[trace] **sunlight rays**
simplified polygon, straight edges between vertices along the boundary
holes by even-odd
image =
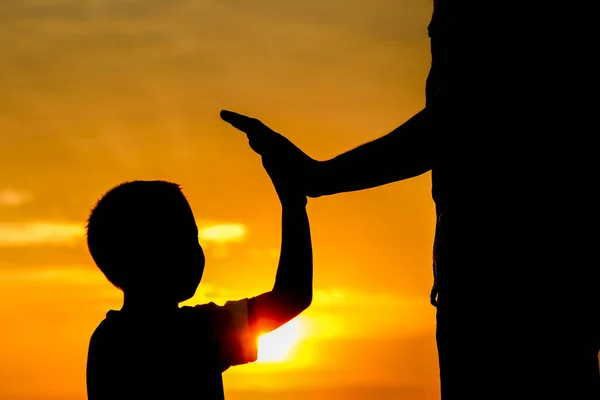
[[[294,347],[302,338],[303,334],[302,323],[299,318],[295,318],[274,331],[261,336],[258,341],[258,362],[279,362],[288,360]]]

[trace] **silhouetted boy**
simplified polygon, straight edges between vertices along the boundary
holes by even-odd
[[[282,237],[281,254],[275,284],[271,291],[252,298],[227,302],[223,307],[212,303],[190,307],[179,307],[178,303],[192,298],[203,274],[205,258],[198,240],[198,231],[191,208],[177,184],[161,181],[138,181],[121,184],[104,195],[90,214],[87,232],[89,250],[96,263],[110,281],[124,292],[124,303],[121,310],[108,312],[91,337],[87,365],[87,387],[89,400],[120,399],[224,399],[221,373],[230,367],[256,361],[258,335],[275,329],[295,317],[310,305],[312,298],[312,248],[305,196],[288,184],[292,181],[289,176],[271,177],[282,204]]]

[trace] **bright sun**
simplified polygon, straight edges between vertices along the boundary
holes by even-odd
[[[299,319],[295,318],[279,328],[271,332],[261,336],[258,341],[258,362],[276,362],[285,360],[289,356],[290,352],[294,346],[301,338],[301,323]]]

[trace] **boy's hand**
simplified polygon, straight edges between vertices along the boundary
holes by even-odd
[[[282,205],[282,207],[303,207],[307,205],[307,198],[303,191],[298,178],[297,170],[285,160],[274,154],[262,155],[262,163],[273,184]]]
[[[282,185],[293,185],[294,188],[285,189],[286,192],[298,192],[304,195],[311,194],[312,178],[319,162],[311,158],[284,136],[274,131],[262,123],[260,120],[229,111],[223,110],[221,114],[221,118],[236,128],[246,133],[252,149],[263,157],[263,165],[271,177],[279,194],[283,189]],[[283,183],[290,180],[292,183]]]

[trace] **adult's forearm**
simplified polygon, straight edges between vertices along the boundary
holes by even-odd
[[[423,110],[390,133],[342,154],[330,160],[318,162],[309,174],[308,196],[315,197],[367,189],[410,178],[423,174],[432,168],[433,148],[432,142],[433,132],[428,110]]]

